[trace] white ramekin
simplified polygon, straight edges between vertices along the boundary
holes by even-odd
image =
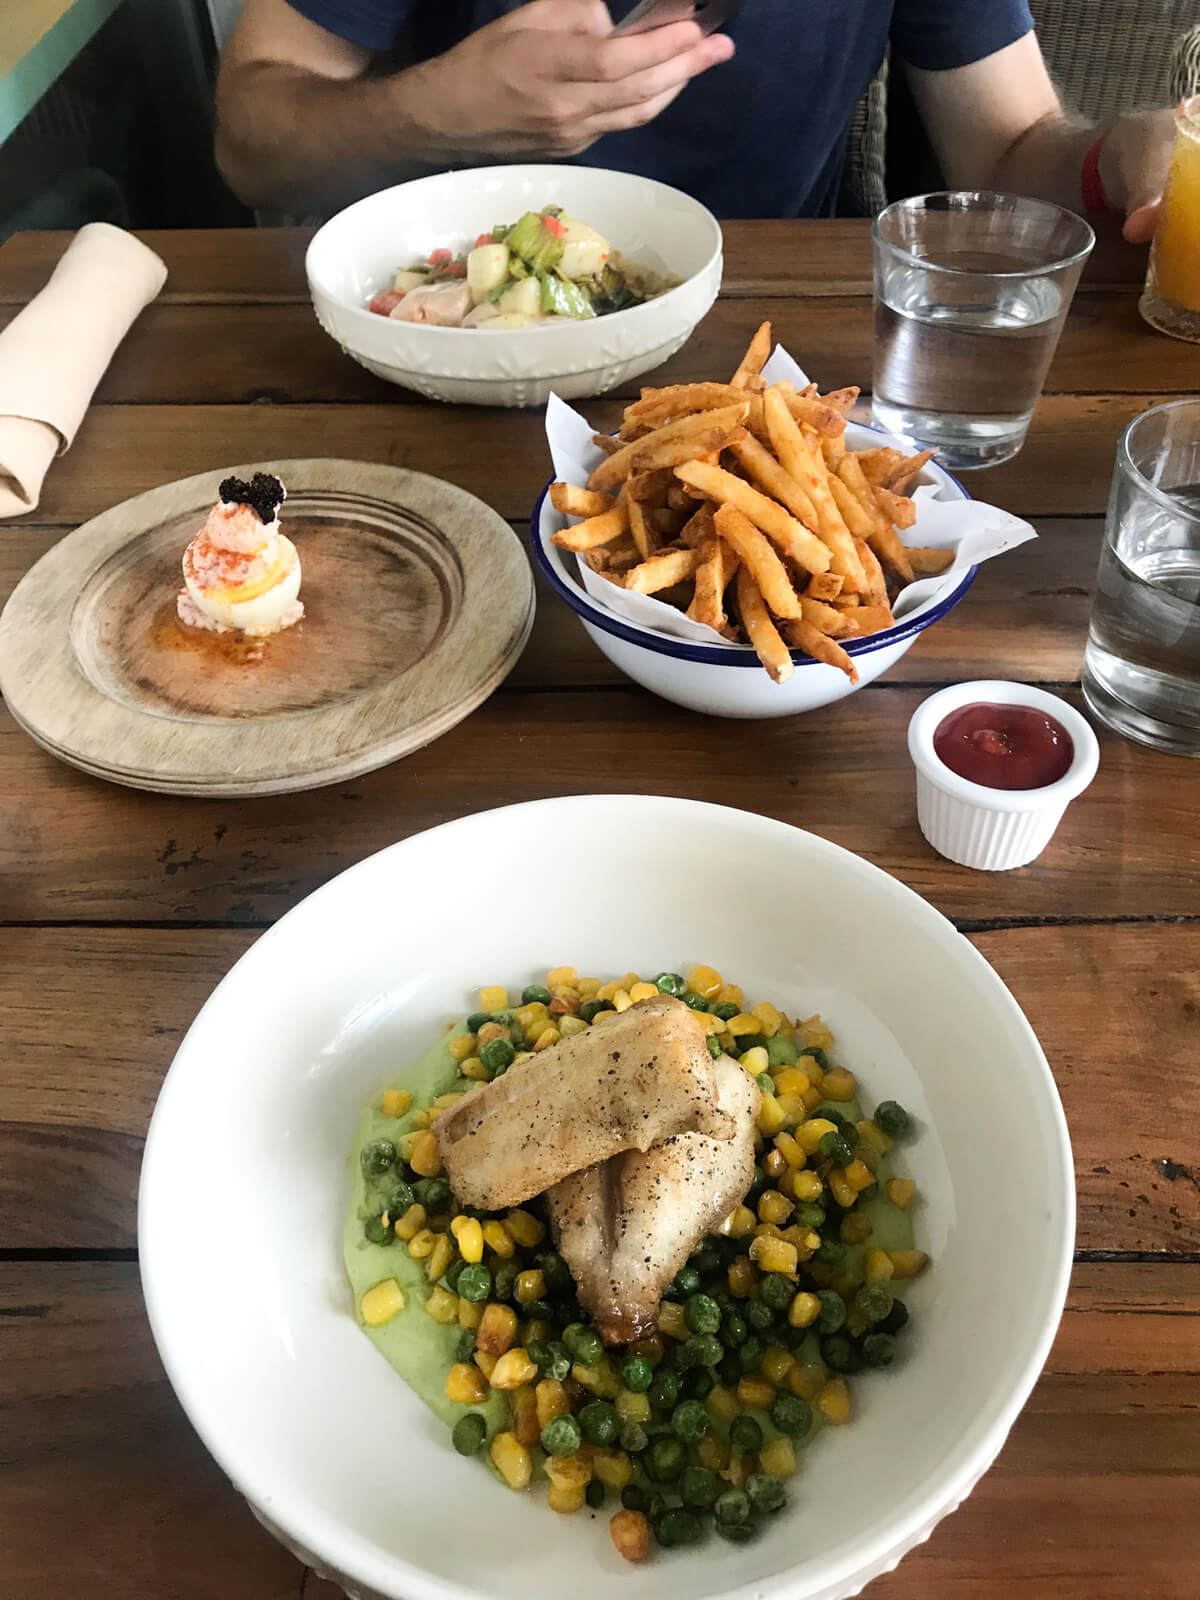
[[[1081,714],[1060,698],[1034,687],[999,679],[953,685],[931,696],[918,707],[909,724],[908,746],[917,774],[918,821],[923,835],[935,850],[956,863],[984,871],[1002,871],[1025,865],[1038,857],[1050,841],[1068,804],[1090,784],[1098,768],[1099,747],[1091,726]],[[1034,790],[997,790],[966,780],[947,768],[934,752],[933,735],[943,719],[957,708],[978,702],[1032,707],[1058,720],[1073,740],[1074,760],[1061,780]]]

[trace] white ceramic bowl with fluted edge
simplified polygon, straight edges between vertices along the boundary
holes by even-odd
[[[1090,724],[1075,708],[1056,696],[1032,686],[1001,680],[982,680],[947,687],[921,703],[910,720],[907,745],[917,773],[918,820],[922,833],[935,850],[955,863],[986,871],[1009,870],[1033,862],[1049,844],[1068,804],[1090,785],[1099,766],[1099,745]],[[1062,778],[1044,787],[1028,790],[995,790],[966,779],[947,768],[934,751],[934,734],[943,719],[962,706],[978,703],[1032,707],[1057,720],[1070,735],[1074,749],[1072,764]]]
[[[543,404],[552,390],[567,399],[598,395],[660,365],[682,346],[717,297],[722,273],[722,234],[715,217],[698,202],[665,184],[635,175],[584,166],[545,164],[463,169],[413,181],[368,196],[335,216],[316,233],[305,256],[308,284],[319,323],[345,352],[378,376],[439,401],[520,408]],[[482,231],[549,204],[557,204],[599,230],[630,260],[659,265],[685,281],[642,306],[594,319],[495,332],[404,323],[367,311],[372,295],[391,286],[396,270],[426,257],[434,247],[469,248]]]
[[[1072,1253],[1074,1198],[1070,1142],[1052,1077],[1032,1030],[1005,986],[968,941],[916,894],[868,863],[821,839],[759,815],[669,798],[583,795],[469,816],[399,843],[334,878],[266,932],[217,988],[188,1031],[164,1083],[147,1137],[139,1200],[140,1271],[153,1332],[170,1380],[203,1441],[260,1516],[292,1550],[357,1596],[434,1600],[661,1599],[842,1600],[891,1567],[960,1503],[997,1454],[1048,1353],[1063,1305]],[[836,1033],[836,1057],[859,1072],[865,1103],[895,1097],[915,1120],[902,1160],[921,1187],[913,1225],[933,1264],[904,1294],[914,1313],[893,1369],[853,1379],[853,1424],[821,1436],[791,1489],[791,1505],[748,1547],[713,1541],[633,1568],[613,1551],[606,1516],[555,1517],[540,1494],[515,1495],[451,1448],[446,1430],[393,1372],[356,1325],[342,1268],[341,1229],[351,1184],[346,1160],[362,1105],[489,983],[527,984],[561,961],[596,974],[681,968],[701,960],[795,1013],[820,1012]],[[552,863],[556,893],[528,901],[510,892],[515,876]],[[715,870],[738,884],[738,916],[712,890]],[[194,1227],[181,1217],[181,1196],[201,1215]],[[503,910],[464,917],[463,904]]]
[[[977,565],[958,575],[946,575],[936,601],[919,615],[899,619],[890,629],[844,645],[858,672],[858,684],[852,684],[845,673],[798,650],[791,650],[795,671],[783,685],[772,682],[750,646],[725,643],[700,644],[640,626],[598,602],[584,587],[578,574],[578,556],[553,544],[551,536],[569,521],[551,505],[547,483],[530,519],[533,560],[555,593],[578,615],[587,633],[604,655],[633,681],[670,702],[707,715],[745,719],[759,719],[806,712],[833,703],[874,681],[894,665],[924,630],[946,615],[966,595],[978,572]],[[912,444],[864,424],[847,423],[846,446],[855,451],[889,444],[907,450]],[[969,500],[964,484],[946,470],[930,462],[918,477],[917,484],[935,484],[939,500]]]

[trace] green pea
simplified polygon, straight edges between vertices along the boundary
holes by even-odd
[[[764,1072],[756,1075],[755,1080],[762,1093],[769,1094],[774,1092],[774,1083],[768,1072]]]
[[[783,1310],[789,1305],[795,1292],[795,1286],[793,1280],[783,1273],[766,1273],[760,1283],[758,1291],[761,1302],[775,1311]]]
[[[854,1297],[854,1306],[872,1324],[884,1321],[892,1311],[893,1297],[883,1284],[874,1283],[861,1286]]]
[[[476,1339],[474,1331],[469,1329],[462,1329],[458,1334],[455,1346],[455,1360],[461,1363],[470,1362],[476,1349]]]
[[[771,1409],[771,1420],[779,1432],[793,1438],[804,1438],[810,1430],[812,1420],[811,1408],[805,1400],[787,1392],[782,1392],[777,1395]]]
[[[829,1334],[835,1333],[844,1325],[846,1314],[846,1306],[841,1297],[832,1290],[820,1290],[817,1295],[820,1302],[820,1310],[817,1321],[818,1333]]]
[[[891,1099],[880,1103],[876,1107],[873,1119],[878,1127],[890,1138],[901,1139],[908,1130],[910,1121],[909,1115],[903,1106]]]
[[[515,1058],[516,1051],[509,1039],[497,1038],[491,1040],[480,1049],[479,1057],[485,1067],[494,1074],[506,1070]]]
[[[492,1020],[491,1012],[477,1012],[469,1015],[466,1021],[466,1031],[476,1035],[482,1027]]]
[[[685,1307],[685,1322],[688,1329],[694,1334],[715,1334],[721,1325],[721,1311],[715,1301],[704,1293],[695,1293],[688,1300]]]
[[[701,1276],[697,1268],[688,1263],[678,1271],[667,1293],[680,1298],[684,1298],[697,1294],[701,1287]]]
[[[680,1383],[678,1377],[672,1372],[660,1368],[655,1373],[647,1392],[652,1408],[662,1414],[673,1410],[680,1397]]]
[[[722,1258],[714,1243],[710,1241],[705,1241],[690,1259],[689,1265],[695,1268],[701,1275],[702,1279],[710,1277],[719,1272],[722,1266]]]
[[[580,1017],[586,1022],[590,1023],[602,1012],[615,1009],[611,1002],[606,1000],[593,999],[582,1003],[579,1012]]]
[[[740,1348],[737,1353],[742,1372],[748,1375],[757,1371],[765,1351],[765,1344],[756,1335],[752,1335]]]
[[[548,1455],[559,1457],[571,1456],[578,1452],[582,1441],[581,1425],[571,1414],[562,1414],[550,1419],[541,1430],[540,1439],[542,1447]]]
[[[827,1214],[824,1206],[817,1202],[799,1202],[794,1215],[796,1223],[807,1228],[819,1230],[825,1223]]]
[[[835,1333],[820,1339],[820,1349],[823,1362],[835,1373],[850,1374],[858,1370],[861,1364],[859,1354],[852,1340],[845,1333]]]
[[[650,1493],[649,1503],[644,1514],[654,1527],[668,1508],[665,1496],[656,1490]]]
[[[746,1320],[740,1313],[734,1311],[724,1314],[721,1331],[726,1345],[733,1350],[745,1342],[749,1332]]]
[[[739,1014],[739,1008],[731,1002],[718,1002],[711,1007],[712,1014],[727,1022],[731,1020]]]
[[[687,1444],[697,1444],[709,1431],[712,1422],[707,1411],[701,1401],[694,1399],[685,1399],[677,1406],[671,1416],[671,1427],[677,1438]]]
[[[821,1155],[832,1161],[837,1167],[846,1168],[854,1159],[854,1152],[848,1140],[840,1132],[829,1132],[822,1135],[818,1147]]]
[[[748,1495],[742,1489],[729,1489],[719,1495],[713,1507],[715,1519],[718,1527],[744,1525],[750,1520],[751,1508]]]
[[[592,1367],[598,1364],[604,1353],[604,1346],[600,1335],[593,1329],[582,1323],[572,1323],[563,1330],[563,1341],[569,1353],[582,1365]]]
[[[483,1303],[489,1298],[492,1288],[492,1275],[489,1269],[481,1264],[470,1264],[463,1270],[458,1279],[457,1292],[463,1298],[473,1303]]]
[[[534,1300],[522,1303],[519,1308],[519,1313],[525,1321],[550,1320],[554,1309],[548,1300]]]
[[[559,1296],[570,1293],[573,1287],[573,1280],[569,1269],[561,1256],[553,1252],[546,1252],[538,1258],[538,1265],[543,1274],[548,1294]]]
[[[757,1535],[758,1529],[753,1522],[744,1523],[718,1523],[715,1528],[719,1536],[732,1543],[743,1544],[752,1541]]]
[[[497,1268],[494,1277],[494,1293],[496,1298],[501,1301],[508,1300],[512,1298],[519,1269],[513,1262],[506,1262]]]
[[[397,1159],[397,1150],[395,1145],[390,1139],[377,1139],[367,1144],[362,1150],[360,1159],[363,1172],[368,1176],[379,1176],[391,1169]]]
[[[723,1048],[719,1042],[716,1035],[709,1034],[706,1039],[707,1047],[711,1057],[715,1060],[719,1060],[724,1053]]]
[[[711,1509],[721,1492],[721,1484],[715,1472],[707,1468],[699,1466],[690,1466],[685,1470],[679,1483],[678,1491],[683,1505],[702,1510]]]
[[[447,1268],[442,1280],[450,1290],[456,1292],[458,1279],[468,1264],[459,1257],[455,1257]]]
[[[484,1418],[476,1412],[468,1412],[457,1420],[452,1431],[452,1441],[454,1449],[461,1455],[470,1457],[477,1454],[484,1442],[487,1431],[487,1426]]]
[[[653,1439],[644,1457],[645,1469],[651,1480],[658,1483],[670,1483],[676,1481],[682,1473],[686,1464],[686,1452],[683,1442],[670,1435],[661,1435]]]
[[[385,1207],[393,1220],[403,1215],[415,1202],[414,1188],[402,1180],[394,1183],[389,1187],[385,1202]]]
[[[649,1388],[654,1375],[654,1370],[647,1358],[639,1354],[626,1359],[620,1369],[620,1376],[624,1388],[634,1393],[645,1393]]]
[[[749,1476],[746,1481],[746,1493],[752,1506],[756,1511],[772,1513],[781,1509],[786,1501],[786,1493],[779,1479],[769,1474],[757,1473]]]
[[[815,1253],[816,1259],[822,1262],[835,1265],[841,1263],[846,1257],[846,1248],[840,1241],[830,1238],[824,1238]]]
[[[626,1509],[645,1513],[650,1503],[650,1493],[643,1487],[635,1483],[631,1483],[622,1488],[620,1496],[622,1506]]]
[[[725,1352],[720,1340],[713,1334],[699,1334],[691,1336],[685,1343],[684,1350],[687,1367],[715,1367],[723,1357]]]
[[[395,1237],[390,1226],[384,1224],[382,1214],[368,1217],[364,1225],[364,1233],[367,1240],[374,1244],[386,1246],[392,1244]]]
[[[771,1067],[789,1066],[795,1064],[798,1058],[797,1049],[793,1041],[780,1034],[776,1034],[767,1041],[768,1060]]]
[[[736,1046],[738,1054],[743,1054],[753,1048],[766,1048],[768,1041],[765,1035],[761,1033],[751,1033],[736,1036]]]
[[[895,1340],[890,1334],[883,1332],[874,1332],[863,1338],[861,1347],[863,1358],[867,1365],[876,1368],[885,1368],[891,1365],[895,1357]]]
[[[602,1447],[612,1446],[619,1436],[621,1424],[615,1408],[610,1402],[597,1399],[583,1407],[579,1414],[579,1422],[584,1439],[590,1444]]]
[[[800,1054],[812,1057],[822,1073],[830,1070],[831,1064],[827,1055],[822,1048],[810,1046],[803,1046]]]
[[[824,1102],[812,1115],[832,1122],[837,1130],[841,1133],[852,1143],[857,1142],[858,1134],[855,1122],[836,1104]]]
[[[641,1424],[634,1422],[630,1422],[623,1425],[620,1435],[620,1447],[627,1453],[636,1455],[642,1453],[649,1445],[649,1435]]]
[[[877,1325],[877,1331],[893,1335],[899,1333],[908,1322],[910,1314],[906,1305],[902,1300],[895,1298],[891,1313]]]
[[[674,996],[682,995],[686,988],[685,980],[679,975],[669,972],[662,972],[654,980],[655,985],[659,992]]]
[[[570,1374],[572,1363],[570,1356],[561,1342],[552,1340],[546,1347],[548,1353],[545,1365],[539,1364],[542,1375],[560,1382],[564,1381]]]
[[[449,1204],[451,1196],[451,1188],[449,1183],[444,1177],[419,1179],[412,1187],[412,1191],[416,1198],[426,1209],[429,1214],[442,1210]]]
[[[594,1478],[588,1484],[585,1491],[585,1498],[589,1507],[596,1509],[603,1507],[606,1497],[605,1485],[598,1479]]]
[[[675,1548],[695,1544],[702,1538],[703,1528],[699,1519],[689,1511],[681,1509],[673,1509],[665,1512],[654,1526],[655,1535],[663,1548]]]
[[[773,1309],[764,1301],[756,1300],[746,1302],[745,1319],[754,1333],[764,1333],[772,1327],[775,1319]]]
[[[489,1019],[503,1026],[510,1026],[515,1020],[512,1010],[502,1008],[492,1012]]]
[[[548,1006],[552,998],[550,991],[542,985],[529,985],[522,990],[522,1001],[524,1005],[539,1003]]]
[[[703,996],[693,991],[686,991],[678,996],[690,1009],[706,1013],[708,1009],[708,1002]]]
[[[743,1451],[755,1453],[761,1449],[764,1438],[762,1427],[753,1417],[743,1414],[735,1417],[729,1427],[729,1440],[734,1447]]]

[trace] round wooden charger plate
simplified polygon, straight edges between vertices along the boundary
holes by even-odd
[[[438,738],[476,708],[508,674],[528,636],[535,606],[531,570],[518,538],[499,515],[464,490],[414,471],[354,461],[321,459],[244,463],[172,483],[126,501],[80,527],[46,554],[17,586],[0,620],[0,689],[14,717],[39,744],[72,765],[116,783],[157,791],[218,798],[280,793],[340,782],[389,763]],[[301,555],[305,620],[266,642],[258,657],[231,637],[182,629],[175,615],[182,552],[215,501],[223,477],[275,472],[289,489],[282,524]]]

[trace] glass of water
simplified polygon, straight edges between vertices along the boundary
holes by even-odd
[[[1083,689],[1088,705],[1100,719],[1123,735],[1172,753],[1200,756],[1200,400],[1183,400],[1154,407],[1131,422],[1119,445],[1085,655]]]
[[[875,373],[872,409],[876,424],[938,450],[940,462],[953,470],[982,467],[1008,460],[1020,449],[1085,261],[1095,240],[1083,218],[1049,203],[997,193],[964,191],[930,194],[899,201],[882,212],[874,223]]]

